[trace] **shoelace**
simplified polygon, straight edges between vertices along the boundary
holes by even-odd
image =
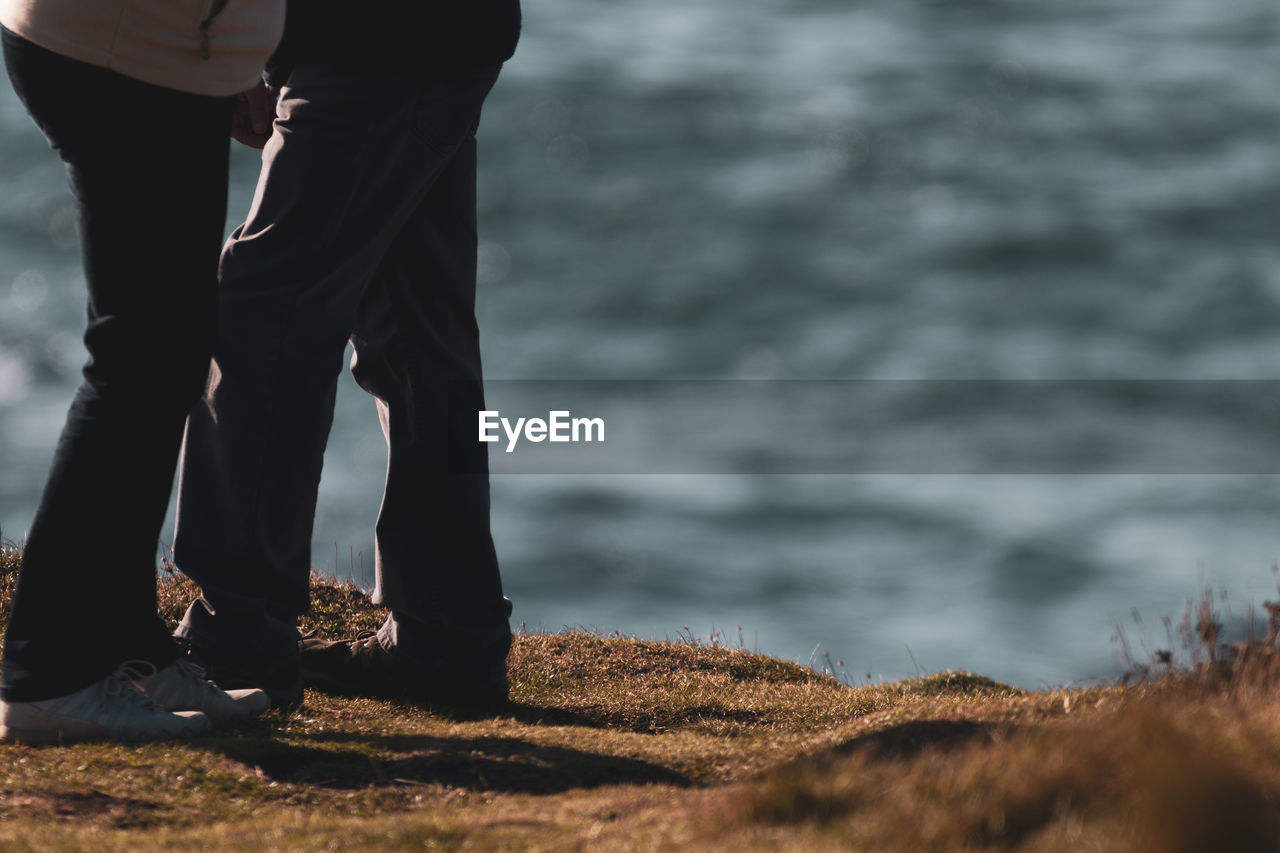
[[[377,670],[380,656],[376,654],[359,654],[361,650],[377,645],[377,651],[382,652],[381,647],[377,639],[377,631],[359,631],[354,640],[348,641],[353,655],[363,670]]]
[[[105,680],[103,690],[103,703],[118,697],[139,705],[147,710],[159,712],[164,710],[135,685],[142,679],[155,675],[157,671],[155,666],[148,661],[138,660],[129,660],[121,664],[114,673],[112,677]]]
[[[204,692],[222,693],[221,689],[208,679],[207,671],[201,666],[188,659],[180,657],[174,662],[181,673],[189,679],[196,681]]]

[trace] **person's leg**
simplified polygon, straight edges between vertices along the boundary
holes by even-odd
[[[156,612],[156,551],[187,411],[199,396],[207,370],[215,319],[216,259],[225,219],[228,133],[233,100],[196,96],[143,84],[107,70],[66,59],[5,32],[5,60],[16,90],[67,166],[77,204],[88,295],[88,323],[85,341],[90,357],[58,443],[44,493],[28,533],[21,574],[6,635],[2,696],[8,702],[30,702],[68,694],[105,677],[125,659],[138,658],[163,668],[177,652]]]
[[[352,371],[359,384],[374,396],[389,451],[387,478],[377,525],[375,600],[393,611],[379,635],[384,648],[395,649],[402,659],[431,666],[457,658],[469,659],[481,648],[492,649],[498,662],[505,658],[510,604],[504,597],[490,527],[487,446],[475,440],[475,414],[484,408],[479,332],[475,315],[476,265],[476,144],[473,136],[461,145],[388,251],[359,308]]]
[[[378,634],[339,641],[308,639],[302,643],[302,671],[309,685],[334,692],[407,697],[455,706],[489,707],[507,700],[506,656],[510,646],[510,602],[504,597],[490,529],[486,446],[475,440],[475,414],[484,407],[478,329],[474,310],[476,281],[475,144],[473,127],[394,240],[361,301],[352,341],[356,350],[351,369],[359,384],[374,396],[389,450],[388,473],[377,526],[375,601],[392,610]]]
[[[457,147],[468,137],[487,86],[415,89],[401,82],[319,66],[297,68],[282,91],[274,134],[264,153],[264,166],[250,215],[224,248],[220,287],[220,324],[214,363],[204,401],[192,410],[183,462],[175,550],[177,565],[200,584],[202,595],[189,609],[178,632],[197,646],[227,655],[286,658],[297,649],[296,620],[308,605],[312,526],[323,453],[332,419],[335,383],[362,293],[405,221],[414,213]]]

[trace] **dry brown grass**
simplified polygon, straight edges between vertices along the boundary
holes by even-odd
[[[1250,644],[1225,647],[1211,607],[1190,620],[1191,635],[1211,644],[1179,667],[1155,662],[1127,685],[1024,692],[969,673],[945,673],[889,684],[851,687],[791,662],[689,640],[656,642],[581,633],[518,635],[510,658],[514,703],[505,714],[479,719],[454,718],[408,704],[309,695],[301,711],[180,743],[134,746],[86,744],[65,748],[0,747],[0,849],[291,849],[664,850],[997,850],[1246,851],[1275,849],[1280,838],[1280,716],[1273,707],[1280,668],[1273,634]],[[307,627],[333,637],[378,625],[383,615],[358,589],[318,582]],[[160,610],[175,620],[195,590],[176,574],[160,582]],[[20,555],[0,553],[0,592],[7,595]]]
[[[968,719],[912,721],[889,730],[889,737],[857,735],[829,750],[771,770],[727,793],[723,822],[751,846],[783,829],[795,835],[784,847],[806,837],[868,850],[932,850],[999,849],[1179,851],[1272,850],[1277,844],[1277,793],[1280,789],[1280,727],[1270,708],[1223,709],[1220,697],[1124,697],[1116,709],[1072,719],[993,724]]]

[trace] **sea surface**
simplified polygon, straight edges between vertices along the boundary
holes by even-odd
[[[494,443],[493,526],[516,624],[538,631],[577,627],[649,637],[693,636],[837,669],[856,682],[963,668],[1029,688],[1116,678],[1122,626],[1136,660],[1171,644],[1160,619],[1180,620],[1188,598],[1209,587],[1237,632],[1277,593],[1273,567],[1280,556],[1280,322],[1280,10],[1273,0],[975,0],[754,0],[643,0],[630,4],[539,0],[527,3],[524,39],[489,100],[481,129],[479,315],[487,375],[502,389],[524,390],[522,416],[557,408],[552,381],[587,380],[633,402],[609,407],[606,442],[584,466],[568,445],[555,464],[522,468]],[[21,543],[82,361],[83,293],[72,210],[61,167],[6,86],[0,101],[0,534]],[[369,585],[385,449],[372,402],[344,376],[317,515],[313,559],[318,570]],[[234,162],[229,231],[247,208],[258,166],[255,152],[238,149]],[[982,379],[1033,391],[1030,400],[976,396]],[[890,395],[840,396],[849,388],[893,388]],[[669,438],[609,445],[629,432]],[[867,458],[857,451],[873,439],[891,446]],[[138,144],[164,144],[162,123]],[[183,330],[156,328],[150,347]],[[1031,459],[1009,453],[1032,439]]]

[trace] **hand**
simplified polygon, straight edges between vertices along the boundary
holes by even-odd
[[[236,105],[231,128],[231,137],[242,144],[257,149],[262,149],[271,135],[276,103],[276,92],[260,81],[257,85],[239,94]]]

